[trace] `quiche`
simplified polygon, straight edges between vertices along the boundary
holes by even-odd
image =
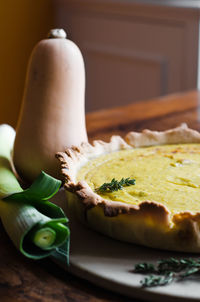
[[[75,214],[78,219],[93,229],[111,237],[119,240],[155,248],[185,252],[200,252],[200,133],[188,128],[185,123],[176,128],[160,132],[156,131],[145,130],[140,133],[130,132],[123,138],[119,136],[112,136],[109,142],[95,141],[91,144],[85,143],[78,147],[73,147],[63,152],[58,152],[55,156],[59,159],[61,166],[61,172],[64,178],[64,186],[67,193],[69,208]],[[117,188],[109,185],[120,184]]]

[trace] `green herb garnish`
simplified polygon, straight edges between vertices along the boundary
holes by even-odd
[[[141,283],[142,287],[148,287],[161,286],[166,285],[174,281],[177,281],[185,278],[192,275],[200,272],[200,259],[196,260],[191,258],[177,259],[173,258],[169,258],[164,260],[158,261],[156,265],[149,263],[142,263],[136,264],[134,269],[133,272],[136,273],[145,274],[149,274],[148,276],[143,279],[140,283]]]
[[[135,184],[135,179],[125,178],[123,178],[119,181],[118,181],[114,178],[113,178],[110,183],[105,183],[98,188],[97,191],[102,192],[113,192],[115,191],[122,190],[124,186],[136,185]]]

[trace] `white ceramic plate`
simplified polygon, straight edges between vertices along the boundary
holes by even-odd
[[[136,263],[143,262],[149,262],[154,263],[159,260],[166,258],[173,257],[180,258],[193,256],[197,258],[197,255],[191,255],[172,252],[168,252],[152,249],[116,241],[91,230],[80,224],[72,217],[67,213],[70,220],[71,238],[70,264],[69,271],[73,274],[89,281],[107,289],[132,297],[150,301],[200,301],[200,277],[196,276],[165,286],[150,288],[141,288],[140,280],[145,277],[142,275],[133,273],[132,271]],[[62,190],[57,197],[61,203],[59,201],[59,205],[64,205],[66,201]],[[57,263],[62,267],[64,267],[63,263]]]

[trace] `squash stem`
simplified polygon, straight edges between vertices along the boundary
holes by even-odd
[[[51,29],[49,32],[47,37],[50,39],[60,38],[62,39],[66,39],[67,37],[67,36],[66,32],[62,29]]]

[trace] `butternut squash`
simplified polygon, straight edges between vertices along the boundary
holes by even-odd
[[[82,142],[87,141],[87,134],[85,124],[85,111],[84,107],[85,85],[85,75],[84,62],[79,48],[71,41],[67,39],[65,31],[61,29],[55,29],[50,31],[49,38],[41,41],[34,48],[29,61],[21,110],[16,130],[16,137],[14,145],[14,153],[13,158],[16,169],[20,176],[25,180],[30,182],[34,180],[42,170],[55,177],[59,177],[59,166],[55,157],[56,151],[63,151],[68,147],[74,145],[78,145]]]

